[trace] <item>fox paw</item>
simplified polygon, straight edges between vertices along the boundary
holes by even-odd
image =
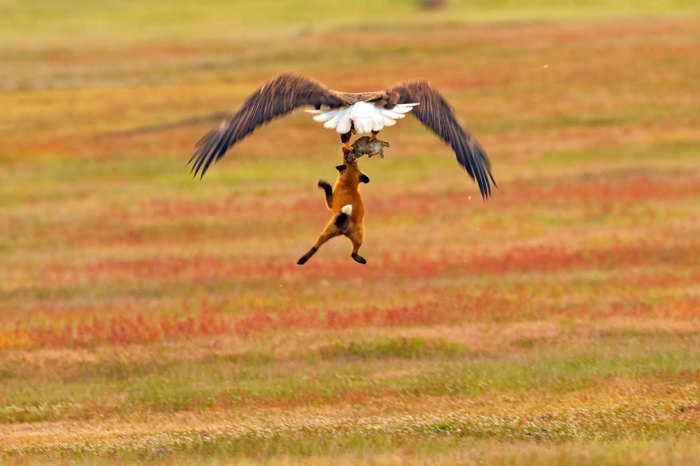
[[[365,264],[367,263],[366,259],[358,254],[353,253],[351,256],[357,262],[361,264]]]

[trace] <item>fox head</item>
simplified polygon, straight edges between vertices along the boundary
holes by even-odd
[[[347,183],[353,185],[359,185],[359,183],[369,183],[370,180],[369,177],[360,171],[356,163],[345,162],[344,164],[335,166],[339,173],[339,180]]]

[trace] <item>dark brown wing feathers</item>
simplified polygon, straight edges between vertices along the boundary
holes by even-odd
[[[390,108],[397,104],[419,103],[411,112],[427,127],[433,131],[452,147],[459,163],[478,184],[482,197],[486,199],[491,193],[491,184],[496,185],[490,170],[490,164],[484,152],[479,145],[460,125],[451,107],[436,89],[424,80],[404,81],[385,91],[358,93],[344,93],[331,90],[316,80],[293,74],[282,74],[269,81],[249,97],[238,112],[225,119],[219,127],[206,134],[196,145],[196,150],[190,161],[194,175],[205,173],[213,161],[220,159],[229,148],[250,134],[259,126],[273,119],[284,115],[301,106],[327,107],[331,108],[350,105],[359,101],[373,102],[377,105]]]
[[[452,147],[459,163],[478,184],[483,198],[487,198],[491,192],[491,184],[496,185],[490,170],[490,163],[484,152],[476,141],[460,125],[451,107],[444,99],[440,93],[425,80],[402,81],[386,91],[390,105],[410,103],[420,103],[410,112],[415,116],[427,127],[433,131]]]
[[[350,103],[345,95],[329,89],[317,81],[301,76],[290,74],[284,74],[276,77],[265,84],[248,98],[239,111],[226,119],[215,129],[204,136],[196,145],[196,150],[189,162],[193,164],[191,169],[195,176],[199,173],[202,177],[212,162],[221,158],[229,148],[250,134],[259,126],[273,119],[284,115],[301,106],[320,106],[337,107]]]

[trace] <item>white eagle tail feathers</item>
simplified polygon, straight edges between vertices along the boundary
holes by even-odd
[[[383,108],[375,106],[373,103],[360,101],[348,107],[325,110],[307,110],[307,112],[314,114],[313,120],[324,123],[324,127],[330,129],[334,129],[341,134],[345,134],[349,132],[353,123],[355,130],[359,133],[369,133],[373,131],[379,131],[386,126],[393,126],[397,119],[405,118],[405,114],[411,111],[413,107],[419,105],[419,103],[399,104],[390,109]]]
[[[353,209],[352,204],[347,204],[349,205],[346,205],[341,208],[341,212],[349,216],[352,215],[352,211]]]

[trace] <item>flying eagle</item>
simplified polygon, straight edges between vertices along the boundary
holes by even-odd
[[[356,133],[371,133],[371,139],[386,126],[390,126],[410,112],[452,147],[459,163],[478,184],[482,197],[487,198],[491,192],[491,184],[496,185],[490,170],[490,162],[477,142],[460,125],[451,107],[436,89],[424,80],[410,80],[399,82],[389,89],[381,91],[357,93],[340,92],[328,88],[320,82],[303,76],[291,74],[281,74],[264,84],[247,99],[240,110],[222,121],[219,127],[206,134],[196,145],[196,150],[190,161],[194,175],[204,174],[212,162],[221,158],[227,150],[263,124],[303,106],[313,106],[314,120],[324,123],[325,128],[334,129],[339,133],[347,151],[354,149],[349,144],[351,136]]]

